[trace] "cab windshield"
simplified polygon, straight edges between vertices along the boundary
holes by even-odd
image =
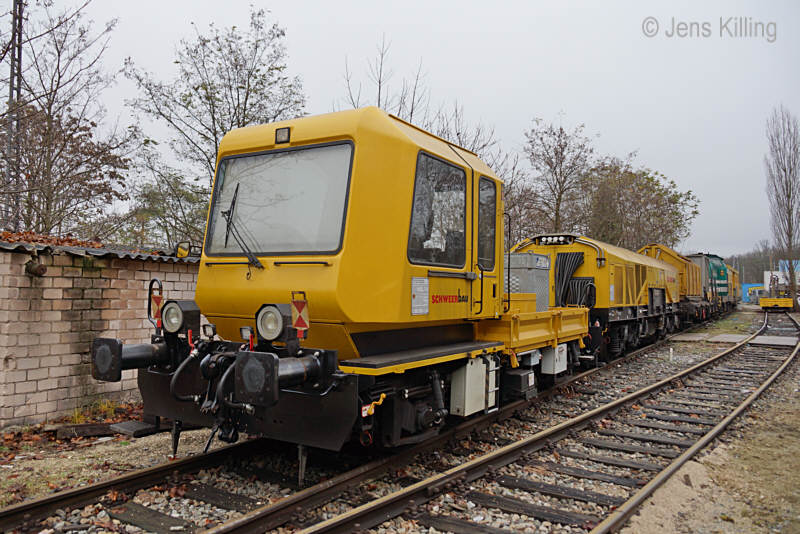
[[[205,253],[213,255],[240,255],[244,252],[238,241],[229,234],[236,230],[247,248],[258,254],[263,254],[336,253],[341,245],[352,152],[352,143],[334,144],[227,158],[220,162],[213,197]]]

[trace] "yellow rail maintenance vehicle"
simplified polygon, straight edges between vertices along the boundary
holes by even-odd
[[[678,271],[679,287],[679,306],[680,320],[685,323],[694,322],[701,322],[710,316],[711,303],[705,299],[702,288],[701,268],[687,257],[664,245],[652,243],[639,248],[638,253],[669,263]]]
[[[679,302],[680,298],[678,270],[671,264],[583,236],[567,233],[537,235],[513,246],[512,253],[536,253],[548,256],[554,267],[550,273],[550,305],[555,307],[586,306],[590,308],[589,319],[593,353],[607,359],[615,357],[629,348],[635,347],[646,340],[674,331],[680,326]]]
[[[759,305],[763,311],[774,311],[778,312],[785,311],[792,311],[793,307],[793,301],[791,297],[787,296],[777,296],[775,297],[761,297],[759,300]]]
[[[536,309],[536,292],[505,292],[502,185],[490,168],[473,153],[372,107],[232,130],[221,141],[194,302],[168,300],[160,306],[157,280],[151,282],[156,333],[148,345],[125,345],[118,339],[97,339],[93,346],[93,375],[100,380],[119,380],[120,369],[136,368],[146,413],[180,422],[173,426],[175,441],[183,424],[212,426],[223,441],[234,442],[240,432],[336,451],[349,441],[393,447],[418,442],[438,433],[446,423],[497,409],[503,401],[534,396],[539,385],[575,366],[587,335],[588,308],[559,306]]]
[[[776,274],[771,274],[768,293],[760,297],[759,302],[759,306],[765,311],[791,311],[794,307],[794,302],[790,295],[788,284],[786,281],[781,281]]]

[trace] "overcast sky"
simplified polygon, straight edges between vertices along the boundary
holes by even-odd
[[[595,143],[600,153],[622,156],[637,150],[636,162],[663,173],[699,196],[701,214],[694,222],[691,235],[679,248],[686,252],[701,250],[725,255],[746,251],[770,234],[763,163],[766,147],[764,125],[772,107],[781,103],[800,116],[800,3],[788,0],[772,2],[527,2],[424,1],[372,2],[293,1],[252,3],[270,10],[272,18],[286,29],[290,71],[302,77],[311,114],[330,112],[344,94],[343,73],[346,56],[354,70],[363,72],[383,34],[391,44],[390,57],[395,80],[412,75],[421,59],[433,101],[459,100],[470,118],[494,126],[504,147],[519,151],[533,117],[562,121],[567,126],[584,123],[589,133],[601,134]],[[250,2],[191,0],[94,1],[87,12],[98,24],[115,17],[120,20],[104,62],[108,69],[120,67],[127,56],[139,66],[167,79],[174,74],[173,58],[177,41],[193,35],[192,22],[204,30],[212,21],[218,26],[247,26]],[[134,87],[124,78],[105,97],[110,114],[130,118],[122,102],[134,95]],[[671,27],[686,22],[683,37]]]

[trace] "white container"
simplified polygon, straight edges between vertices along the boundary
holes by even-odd
[[[486,406],[487,372],[489,383],[494,389],[494,363],[489,370],[485,361],[481,358],[472,358],[451,374],[451,387],[450,408],[452,415],[465,416],[484,410]],[[489,406],[493,406],[495,402],[495,392],[489,392]]]
[[[541,365],[541,373],[546,374],[554,375],[566,371],[567,367],[567,344],[560,344],[555,348],[549,347],[540,349],[542,354]]]

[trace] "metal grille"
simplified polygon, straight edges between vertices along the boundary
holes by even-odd
[[[555,281],[555,302],[556,306],[565,306],[569,303],[568,299],[570,286],[570,281],[578,267],[583,263],[584,257],[584,252],[559,252],[556,258],[556,268],[554,277]]]
[[[550,261],[549,256],[531,253],[513,253],[505,256],[510,268],[510,278],[505,281],[505,292],[510,293],[536,293],[536,311],[546,311],[549,306],[549,275]]]

